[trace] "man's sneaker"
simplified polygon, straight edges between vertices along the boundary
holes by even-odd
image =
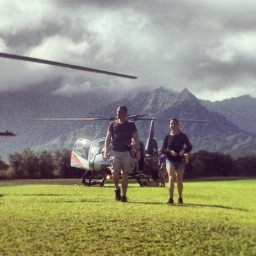
[[[116,190],[115,191],[115,199],[116,201],[120,201],[121,199],[121,193],[120,189]]]
[[[126,196],[122,196],[121,198],[121,202],[127,202],[127,197]]]
[[[178,204],[183,204],[183,198],[178,198]]]
[[[174,204],[174,202],[173,198],[169,198],[168,202],[166,203],[172,205]]]

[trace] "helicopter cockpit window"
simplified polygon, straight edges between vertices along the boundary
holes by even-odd
[[[82,139],[78,140],[74,146],[74,149],[73,149],[75,152],[76,153],[82,157],[86,159],[88,159],[89,149],[91,145],[91,141],[85,139]]]

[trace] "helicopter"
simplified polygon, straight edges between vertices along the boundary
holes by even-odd
[[[104,149],[105,137],[101,137],[92,141],[84,138],[78,138],[75,143],[71,153],[71,167],[81,169],[85,171],[81,179],[81,183],[86,186],[97,185],[104,186],[105,181],[111,177],[111,161],[103,158]],[[154,119],[150,118],[143,118],[143,115],[134,115],[132,116],[127,116],[127,119],[132,122],[143,120],[151,120],[149,135],[147,139],[146,144],[140,141],[142,154],[141,159],[137,162],[134,155],[134,161],[133,172],[129,174],[128,178],[136,180],[141,187],[148,185],[153,182],[152,174],[151,171],[157,168],[157,157],[158,147],[157,142],[154,137]],[[133,150],[131,145],[130,153],[133,155]],[[113,118],[108,119],[113,121]]]
[[[94,140],[90,140],[85,138],[78,138],[75,143],[71,152],[71,158],[70,163],[71,167],[85,171],[81,179],[81,184],[87,186],[97,185],[104,186],[105,181],[111,178],[111,164],[110,160],[104,160],[103,155],[104,151],[103,150],[105,141],[105,137],[101,137]],[[142,156],[138,163],[134,156],[134,165],[133,171],[128,178],[136,180],[141,187],[149,184],[153,182],[152,173],[153,170],[157,170],[157,157],[158,147],[156,139],[154,137],[154,118],[148,118],[143,115],[129,115],[125,118],[130,122],[134,122],[142,120],[151,120],[149,134],[145,144],[140,140]],[[108,118],[91,118],[85,117],[83,118],[33,118],[27,119],[33,121],[88,121],[107,120],[111,121],[116,120],[114,117]],[[131,146],[130,152],[132,155],[132,144]]]
[[[7,130],[4,132],[0,132],[0,136],[16,136],[16,134],[14,134],[14,133]]]

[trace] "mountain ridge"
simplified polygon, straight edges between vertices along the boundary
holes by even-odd
[[[146,114],[155,117],[168,119],[175,116],[181,119],[207,119],[206,123],[198,122],[181,122],[182,130],[188,135],[194,146],[194,151],[203,150],[211,151],[229,154],[235,157],[247,155],[252,153],[256,153],[256,150],[248,148],[248,144],[252,145],[256,149],[256,136],[248,133],[242,130],[223,116],[215,112],[209,110],[203,106],[202,102],[186,89],[181,92],[176,94],[161,88],[150,92],[138,94],[131,102],[127,99],[121,102],[113,102],[96,111],[103,112],[104,108],[104,114],[110,116],[114,114],[118,105],[125,105],[129,106],[129,113],[132,114],[136,113],[141,114]],[[97,137],[105,136],[108,124],[108,121],[100,124],[89,124],[77,131],[70,132],[68,137],[73,139],[79,134],[93,140]],[[155,124],[155,137],[158,139],[160,147],[163,137],[169,132],[168,121],[157,121]],[[136,124],[138,129],[140,138],[145,142],[149,132],[149,122],[139,121]],[[63,136],[56,141],[55,147],[54,143],[50,145],[56,149],[56,145],[60,145],[63,140]],[[90,131],[97,131],[97,136]],[[163,107],[164,100],[168,103]],[[45,144],[46,148],[50,144]]]
[[[117,100],[109,93],[103,91],[99,91],[66,98],[59,95],[51,95],[46,91],[33,92],[25,94],[19,93],[0,94],[0,101],[1,106],[0,113],[0,126],[1,130],[10,130],[18,134],[15,138],[1,138],[2,147],[0,149],[0,156],[5,157],[9,154],[22,151],[24,149],[30,147],[39,150],[52,150],[71,149],[76,139],[80,137],[86,137],[93,139],[98,137],[105,136],[108,125],[108,121],[101,121],[85,123],[81,122],[29,122],[25,119],[29,117],[83,117],[87,116],[104,117],[111,117],[115,116],[117,105],[127,105],[130,114],[146,114],[151,117],[168,119],[171,117],[176,117],[180,119],[208,119],[206,123],[181,122],[181,128],[187,133],[194,145],[194,151],[202,150],[215,151],[222,153],[227,153],[237,157],[249,154],[255,153],[256,145],[255,134],[249,131],[244,130],[229,118],[217,112],[215,108],[220,104],[225,104],[221,102],[213,104],[196,98],[187,88],[179,92],[174,92],[160,87],[154,90],[139,93],[133,98],[128,97],[121,100]],[[164,136],[169,130],[168,121],[155,121],[155,135],[159,142],[159,147]],[[138,121],[136,124],[138,128],[140,137],[145,140],[148,135],[149,126],[149,122]],[[236,99],[232,99],[232,104],[227,105],[232,105]],[[256,108],[252,110],[255,114]],[[245,116],[241,114],[241,118]]]
[[[201,100],[202,104],[210,110],[218,113],[224,116],[230,121],[245,131],[254,134],[256,134],[256,114],[255,116],[256,108],[256,99],[249,95],[244,95],[234,98],[226,99],[222,101],[211,102],[205,100]]]

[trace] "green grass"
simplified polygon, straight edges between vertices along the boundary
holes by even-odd
[[[168,206],[166,203],[168,199],[168,189],[163,187],[140,187],[136,184],[130,184],[128,191],[128,204],[114,201],[113,185],[109,183],[102,187],[91,187],[73,186],[78,180],[52,180],[48,181],[0,181],[0,255],[158,255],[256,255],[256,180],[218,181],[184,182],[184,206]]]

